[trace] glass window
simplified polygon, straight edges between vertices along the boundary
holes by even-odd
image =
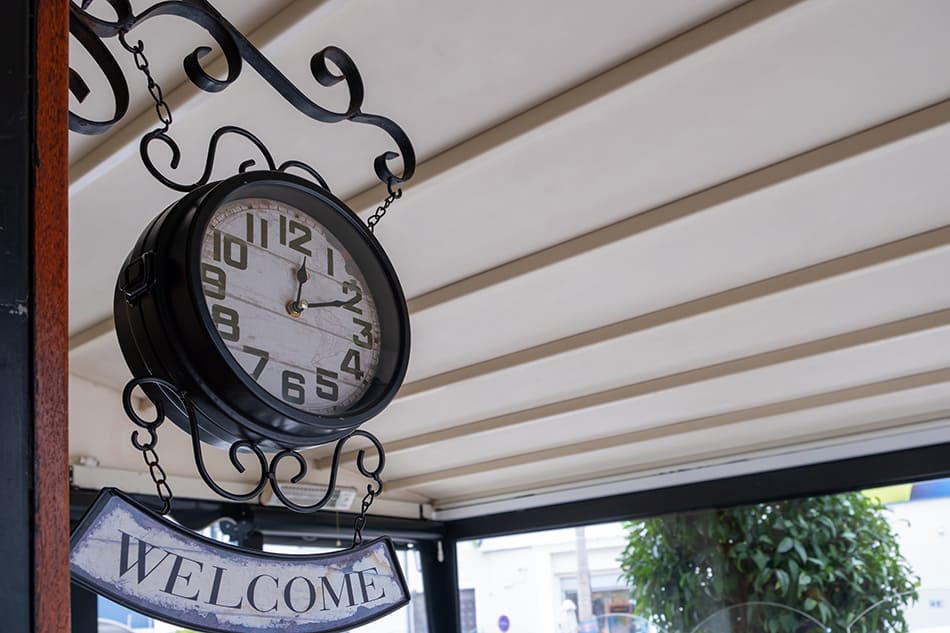
[[[950,633],[950,479],[865,491],[667,515],[641,520],[459,542],[458,559],[464,633],[876,633],[881,632]]]
[[[426,618],[426,608],[419,552],[411,547],[397,549],[397,558],[405,576],[411,599],[410,605],[358,628],[359,633],[428,633]],[[265,544],[264,550],[268,552],[299,555],[339,551],[341,547],[327,548],[308,546]]]

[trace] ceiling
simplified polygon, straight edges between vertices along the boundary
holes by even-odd
[[[343,93],[316,85],[309,73],[309,57],[327,45],[340,46],[357,61],[366,85],[365,109],[392,117],[411,135],[419,160],[418,172],[377,230],[409,297],[413,343],[408,379],[391,407],[366,425],[387,447],[383,512],[450,518],[597,494],[790,463],[950,440],[950,54],[948,2],[647,0],[589,3],[524,0],[514,2],[214,1],[288,77],[319,102],[338,106]],[[129,378],[111,327],[111,297],[118,268],[146,223],[179,195],[151,180],[138,158],[138,138],[157,125],[142,81],[125,52],[114,48],[129,77],[134,102],[123,126],[97,138],[70,133],[70,451],[79,485],[150,489],[119,403],[119,391]],[[137,30],[175,116],[171,134],[183,143],[182,180],[198,177],[211,131],[225,122],[245,126],[266,141],[279,161],[297,158],[317,166],[339,196],[365,218],[386,194],[372,172],[372,157],[388,148],[386,136],[367,126],[318,124],[297,113],[249,68],[223,93],[204,94],[185,80],[180,59],[207,38],[203,31],[176,17],[154,19]],[[160,453],[180,495],[202,495],[185,434],[163,427]],[[242,482],[219,450],[207,449],[210,468],[223,481]],[[236,144],[227,148],[216,175],[232,174],[249,150]],[[91,99],[73,108],[88,116],[107,114],[112,104]],[[76,45],[70,62],[96,75]],[[357,485],[351,456],[344,483]],[[326,450],[316,450],[314,463],[324,467]]]

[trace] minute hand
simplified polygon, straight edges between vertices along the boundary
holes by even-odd
[[[334,300],[336,301],[320,302],[304,302],[307,308],[326,307],[341,307],[351,303],[351,300]]]

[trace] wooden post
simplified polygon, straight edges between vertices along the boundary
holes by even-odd
[[[0,555],[4,571],[0,576],[0,609],[5,633],[64,633],[69,631],[67,384],[67,321],[66,250],[68,177],[67,170],[68,2],[57,0],[11,0],[5,4],[0,45],[0,399],[4,409],[0,423]]]
[[[33,310],[35,471],[34,476],[34,591],[35,633],[64,633],[70,630],[70,617],[68,457],[68,268],[67,264],[68,194],[68,2],[61,0],[34,0],[36,25],[35,60],[36,75],[34,184],[33,191]]]

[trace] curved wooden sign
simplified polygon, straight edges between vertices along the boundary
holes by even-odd
[[[391,541],[384,537],[352,549],[320,555],[292,556],[260,553],[218,543],[189,531],[144,508],[116,489],[104,489],[71,536],[71,571],[73,580],[88,588],[134,610],[166,622],[213,633],[252,633],[279,631],[290,633],[327,633],[353,628],[392,612],[409,602],[409,593]]]

